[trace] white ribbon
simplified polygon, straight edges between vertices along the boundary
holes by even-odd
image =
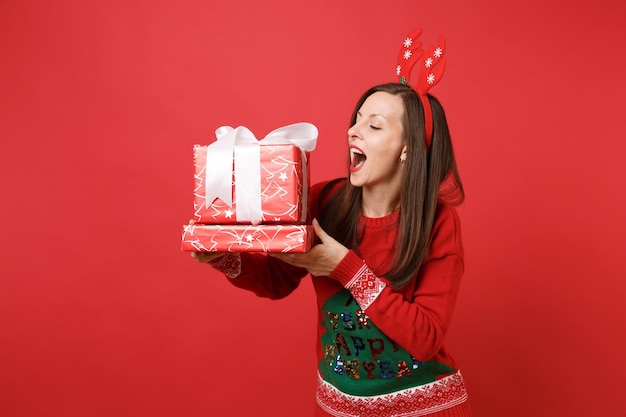
[[[236,186],[235,190],[237,203],[236,216],[238,222],[249,222],[256,225],[262,221],[261,188],[260,145],[291,144],[299,148],[303,154],[315,149],[318,133],[317,127],[310,123],[303,122],[282,127],[272,131],[261,140],[257,140],[250,130],[242,126],[235,128],[228,126],[222,126],[215,131],[217,141],[207,147],[205,192],[206,198],[206,207],[210,206],[216,198],[219,198],[232,208],[232,188],[233,160]],[[307,185],[306,167],[303,168],[303,180]],[[307,187],[304,186],[304,200],[307,201]],[[302,210],[306,210],[306,203]]]

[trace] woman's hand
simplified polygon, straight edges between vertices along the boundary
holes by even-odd
[[[315,231],[316,236],[320,239],[321,243],[314,246],[309,252],[303,253],[270,253],[269,255],[277,258],[289,264],[307,269],[312,275],[321,276],[329,276],[330,274],[341,261],[349,251],[347,248],[327,234],[321,227],[315,218],[312,223]]]

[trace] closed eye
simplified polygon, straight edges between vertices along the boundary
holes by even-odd
[[[380,130],[381,128],[377,126],[373,125],[370,125],[369,127],[374,130]]]

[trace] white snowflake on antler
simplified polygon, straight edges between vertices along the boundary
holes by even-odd
[[[435,75],[433,73],[429,73],[426,79],[428,84],[433,84],[435,80]]]
[[[440,58],[442,56],[443,52],[442,48],[441,47],[437,47],[434,52],[434,56],[437,58]]]
[[[407,37],[404,41],[403,45],[404,45],[405,48],[407,48],[411,46],[412,44],[412,39],[409,37]]]
[[[229,209],[227,209],[224,213],[226,218],[232,218],[233,212]]]
[[[433,59],[430,57],[426,59],[424,63],[426,68],[430,68],[431,67],[433,63]]]
[[[408,50],[404,52],[404,56],[403,54],[405,60],[407,60],[411,57],[412,53],[410,50]]]
[[[401,71],[401,67],[399,64],[396,68],[396,75],[400,75]]]

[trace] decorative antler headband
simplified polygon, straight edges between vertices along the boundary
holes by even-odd
[[[445,40],[441,35],[437,47],[430,47],[419,72],[417,83],[413,88],[418,94],[422,102],[424,110],[426,145],[429,150],[433,132],[432,110],[427,95],[429,89],[439,82],[444,72],[446,62],[443,57],[445,50]],[[421,28],[416,28],[409,33],[404,41],[398,57],[396,72],[400,83],[409,85],[411,70],[425,52],[421,49],[422,44],[418,39],[422,32]]]

